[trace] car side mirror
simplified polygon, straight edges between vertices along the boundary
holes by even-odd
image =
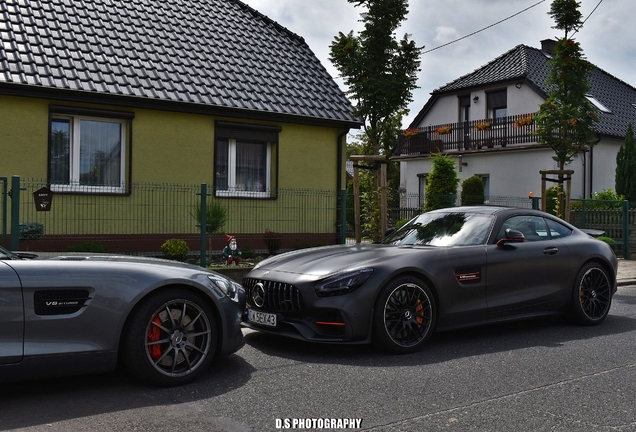
[[[525,238],[522,232],[516,230],[510,229],[506,229],[505,232],[505,237],[497,241],[496,245],[502,246],[510,242],[520,243],[525,241]]]

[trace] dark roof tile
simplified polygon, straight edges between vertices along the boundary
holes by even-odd
[[[549,71],[548,57],[539,49],[523,45],[519,45],[474,71],[455,80],[431,92],[434,98],[438,95],[458,92],[490,86],[496,83],[502,83],[517,80],[523,80],[530,83],[542,97],[546,97],[549,87],[547,83],[547,78]],[[632,106],[636,101],[636,89],[594,65],[588,79],[590,86],[590,94],[612,111],[609,113],[600,113],[600,120],[596,126],[599,133],[617,137],[624,137],[629,122],[636,124],[636,109]],[[416,126],[431,106],[428,102],[413,121],[411,126]]]
[[[309,117],[358,125],[350,103],[302,38],[237,0],[148,0],[127,3],[125,7],[110,0],[42,0],[26,3],[22,0],[5,0],[0,3],[0,32],[3,42],[0,52],[0,83],[13,83],[165,100],[177,102],[186,101],[195,103]]]

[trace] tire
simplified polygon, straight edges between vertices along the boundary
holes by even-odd
[[[125,332],[122,350],[122,361],[130,373],[137,378],[151,385],[168,386],[184,384],[194,379],[205,371],[215,356],[219,336],[213,312],[209,305],[198,295],[183,289],[172,289],[152,295],[143,301],[133,313]]]
[[[581,325],[588,325],[588,326],[600,324],[607,316],[611,305],[612,295],[612,285],[605,269],[599,263],[589,263],[582,267],[577,276],[573,290],[573,295],[570,307],[570,318],[575,322]]]
[[[434,331],[437,317],[437,312],[434,298],[428,286],[419,279],[408,276],[404,276],[396,279],[388,284],[382,289],[376,302],[374,311],[372,341],[375,347],[388,352],[403,354],[414,352],[420,349],[430,338]]]

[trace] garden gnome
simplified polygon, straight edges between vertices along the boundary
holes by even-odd
[[[227,246],[223,250],[223,256],[227,261],[226,265],[240,265],[240,257],[241,253],[237,246],[236,238],[230,235],[226,235]]]

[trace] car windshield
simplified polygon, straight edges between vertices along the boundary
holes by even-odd
[[[383,244],[406,245],[449,246],[480,245],[486,243],[494,217],[489,215],[458,212],[450,212],[446,213],[437,212],[433,213],[425,213],[415,218],[383,240]]]
[[[6,260],[15,259],[18,257],[11,252],[1,247],[0,248],[0,260]]]

